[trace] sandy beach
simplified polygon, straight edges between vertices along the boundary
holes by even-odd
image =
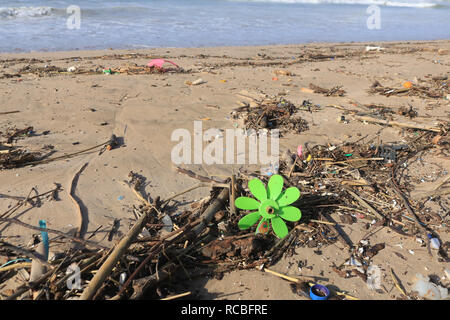
[[[438,90],[439,96],[433,97],[430,90],[418,90],[416,94],[380,94],[370,90],[378,87],[404,89],[409,86],[429,87],[436,81],[448,81],[450,70],[450,40],[437,41],[284,45],[257,47],[173,48],[139,50],[120,50],[14,53],[0,54],[0,151],[13,147],[48,155],[45,159],[62,158],[52,161],[22,166],[0,167],[0,214],[7,211],[21,200],[61,187],[54,200],[42,196],[40,203],[25,204],[9,216],[36,227],[41,219],[46,220],[48,228],[80,236],[112,249],[136,222],[132,207],[142,203],[124,182],[132,171],[146,178],[144,191],[153,198],[167,199],[199,182],[177,171],[170,154],[177,142],[170,140],[175,129],[184,129],[193,132],[194,121],[201,121],[203,128],[234,129],[242,125],[232,114],[235,109],[264,98],[285,99],[299,107],[307,100],[317,107],[312,110],[301,109],[295,113],[308,123],[307,129],[299,133],[286,132],[280,140],[280,152],[297,150],[299,145],[339,146],[350,142],[367,143],[404,144],[410,137],[448,126],[450,116],[448,83]],[[385,247],[372,260],[382,271],[380,290],[371,290],[359,276],[344,278],[332,269],[348,260],[349,250],[339,241],[321,247],[319,255],[317,246],[299,246],[272,266],[271,270],[293,277],[321,277],[320,282],[359,299],[404,299],[391,276],[391,268],[407,292],[413,291],[413,278],[418,273],[434,277],[447,287],[450,282],[446,255],[450,238],[448,231],[448,173],[450,169],[448,133],[441,131],[441,140],[405,165],[408,187],[405,191],[419,218],[431,213],[437,220],[428,221],[440,237],[442,255],[433,249],[430,258],[423,240],[402,236],[385,227],[370,236],[370,244],[384,243]],[[223,273],[223,277],[201,277],[177,283],[178,293],[190,290],[192,299],[307,299],[291,290],[290,282],[256,268]],[[194,164],[179,166],[203,176],[218,180],[256,169],[250,165],[217,165]],[[28,248],[39,231],[3,221],[0,226],[0,240]],[[349,238],[357,243],[366,232],[365,225],[373,219],[368,216],[350,223],[342,222],[337,209],[330,214]],[[417,125],[418,130],[361,120],[371,110],[370,106],[383,106],[392,111],[388,121]],[[172,214],[211,194],[210,187],[196,189],[177,198]],[[18,274],[0,274],[0,295],[5,297],[25,282]],[[165,72],[149,72],[145,67],[149,61],[157,58],[168,59],[182,68],[167,65]],[[50,237],[50,253],[62,252],[67,244],[52,233]],[[108,142],[113,133],[118,139],[118,145],[110,150],[95,149],[76,153]],[[343,95],[318,93],[314,86],[344,91]],[[109,240],[109,231],[117,220],[121,222],[116,234]],[[29,128],[7,142],[8,132]],[[10,260],[7,255],[0,255],[0,266]],[[395,212],[402,204],[393,204],[388,198],[387,202]],[[429,201],[432,196],[439,197],[439,201]]]

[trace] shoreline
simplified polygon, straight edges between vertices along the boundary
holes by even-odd
[[[424,40],[409,40],[387,41],[373,41],[325,42],[314,42],[302,43],[282,44],[260,45],[224,46],[187,47],[157,47],[151,48],[129,49],[124,48],[120,49],[114,49],[108,48],[104,49],[80,50],[68,50],[46,51],[13,52],[0,52],[0,58],[17,56],[19,58],[31,57],[32,58],[38,56],[49,58],[62,55],[64,56],[75,55],[85,56],[89,54],[103,54],[107,52],[128,53],[132,52],[139,53],[144,53],[150,51],[174,50],[178,51],[183,50],[191,50],[195,51],[200,50],[214,50],[243,49],[247,48],[250,49],[278,47],[322,47],[329,47],[333,46],[337,47],[342,46],[346,47],[375,45],[376,46],[392,46],[404,44],[407,45],[415,45],[436,44],[449,42],[450,38],[446,39]]]

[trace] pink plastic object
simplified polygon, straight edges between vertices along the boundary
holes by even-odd
[[[297,151],[297,153],[300,159],[301,157],[301,160],[303,156],[302,149],[302,145],[299,145]]]
[[[163,59],[153,59],[146,65],[149,67],[155,67],[162,70],[164,62],[165,63],[169,63],[179,68],[180,67],[176,64],[170,61]]]

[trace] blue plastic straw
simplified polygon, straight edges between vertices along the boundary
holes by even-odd
[[[49,242],[48,233],[44,231],[41,231],[42,240],[44,245],[45,250],[44,257],[46,261],[48,259],[49,249]],[[46,221],[44,220],[39,220],[39,227],[43,229],[46,229]]]
[[[0,266],[0,269],[16,262],[22,261],[31,262],[31,260],[27,258],[19,258],[17,259],[16,259],[9,261],[4,264]]]

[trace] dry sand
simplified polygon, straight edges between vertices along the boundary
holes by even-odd
[[[42,192],[52,189],[55,183],[61,184],[64,190],[59,193],[60,201],[43,202],[41,206],[15,213],[20,220],[36,226],[39,219],[45,219],[49,228],[70,231],[78,228],[81,219],[68,195],[73,177],[83,164],[89,162],[76,184],[76,195],[82,202],[87,220],[85,238],[100,226],[110,227],[115,219],[121,219],[120,234],[110,243],[104,231],[91,238],[111,248],[135,221],[130,207],[139,203],[134,194],[122,182],[131,170],[139,173],[147,178],[146,190],[152,197],[159,196],[164,199],[198,182],[173,170],[171,151],[176,142],[171,141],[171,133],[177,128],[185,128],[192,132],[194,120],[203,120],[203,128],[234,129],[235,123],[230,117],[230,112],[237,107],[236,102],[246,100],[236,94],[243,90],[270,95],[283,94],[286,99],[298,105],[307,99],[322,106],[335,105],[357,109],[359,104],[383,104],[395,109],[411,104],[419,115],[414,121],[434,126],[437,121],[449,121],[449,101],[414,97],[371,95],[366,92],[376,79],[385,86],[400,87],[404,81],[417,81],[431,76],[448,75],[450,70],[450,41],[431,42],[320,44],[254,47],[194,48],[172,48],[133,51],[119,50],[10,54],[0,54],[0,112],[19,110],[19,113],[0,115],[0,132],[11,126],[21,127],[32,126],[36,135],[16,142],[33,150],[39,150],[45,145],[54,145],[55,156],[73,152],[106,142],[113,133],[124,140],[122,147],[100,154],[96,152],[36,166],[0,171],[0,195],[26,196],[32,187]],[[321,283],[334,286],[360,299],[389,299],[401,296],[392,281],[389,271],[392,266],[407,291],[412,290],[412,278],[417,272],[443,278],[448,264],[429,259],[425,248],[413,239],[390,233],[386,228],[371,237],[371,243],[386,242],[386,247],[373,260],[383,271],[382,282],[384,289],[380,292],[371,291],[359,277],[343,279],[330,269],[333,262],[340,266],[349,255],[339,242],[323,249],[323,255],[313,253],[314,248],[298,248],[294,256],[280,260],[272,269],[290,275],[311,275],[324,277]],[[280,141],[280,150],[295,149],[300,144],[333,144],[380,137],[384,142],[402,143],[402,129],[350,120],[348,124],[336,121],[344,111],[330,107],[314,113],[300,111],[302,117],[309,122],[311,128],[299,135],[289,134]],[[196,292],[198,299],[306,299],[291,292],[288,282],[257,270],[226,273],[222,280],[202,279],[190,283],[185,289]],[[46,75],[24,74],[19,78],[6,78],[1,75],[17,73],[24,66],[52,66],[97,69],[116,68],[133,64],[144,65],[152,58],[162,57],[174,62],[190,72],[140,75],[70,74]],[[410,173],[418,178],[417,192],[412,194],[418,201],[423,191],[430,190],[444,179],[433,181],[436,173],[433,162],[449,171],[449,158],[429,155],[422,166],[411,168]],[[20,226],[1,224],[0,237],[16,244],[27,244],[33,232]],[[193,165],[188,167],[199,174],[224,178],[240,167]],[[327,88],[339,85],[348,93],[343,97],[326,97],[320,94],[301,91],[311,83]],[[330,55],[346,53],[346,57],[295,63],[295,58],[308,53]],[[341,226],[354,242],[361,238],[364,222]],[[209,194],[209,188],[202,188],[185,195],[179,201],[187,203]],[[7,210],[16,200],[0,197],[0,212]],[[383,51],[364,52],[366,45],[380,45]],[[444,228],[440,232],[444,244],[449,240],[448,229]],[[186,85],[201,77],[206,83],[196,86]],[[289,70],[293,75],[275,75],[274,70]],[[307,260],[307,268],[297,269],[299,260]],[[58,251],[58,244],[52,244],[51,251]],[[405,257],[401,259],[395,252]]]

